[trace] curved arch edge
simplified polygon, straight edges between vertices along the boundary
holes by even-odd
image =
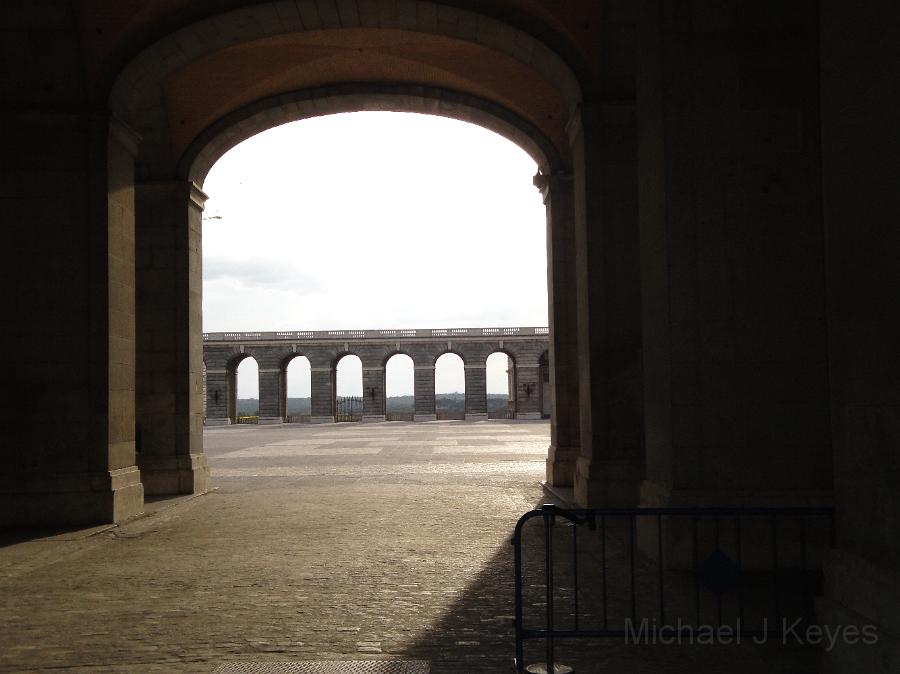
[[[463,93],[439,88],[415,85],[356,83],[312,88],[265,98],[231,112],[208,127],[191,143],[178,162],[177,177],[192,182],[201,187],[213,165],[228,151],[242,142],[266,130],[294,121],[347,112],[374,111],[406,112],[436,115],[474,124],[498,134],[517,145],[534,159],[542,173],[568,169],[567,147],[565,155],[537,128],[511,111],[493,102]]]

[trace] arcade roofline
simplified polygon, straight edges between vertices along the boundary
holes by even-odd
[[[491,327],[483,328],[399,329],[351,330],[245,332],[203,332],[203,342],[264,341],[280,340],[293,341],[311,340],[316,341],[324,340],[420,338],[454,338],[473,337],[506,338],[544,336],[549,336],[549,327]]]

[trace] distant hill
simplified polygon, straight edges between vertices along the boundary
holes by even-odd
[[[436,409],[463,412],[465,397],[463,393],[436,394]],[[387,399],[387,412],[414,412],[414,398],[411,394],[406,396],[394,396]],[[287,414],[303,415],[310,414],[310,398],[300,398],[290,397],[287,401]],[[237,400],[237,412],[239,416],[254,416],[259,414],[259,400],[255,398]],[[508,396],[504,394],[488,394],[488,412],[500,412],[507,409]]]

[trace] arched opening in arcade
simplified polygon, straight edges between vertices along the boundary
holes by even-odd
[[[283,407],[281,415],[286,423],[308,422],[311,415],[311,365],[309,359],[301,354],[291,358],[287,363],[283,380],[285,388],[281,397]]]
[[[244,356],[236,360],[234,366],[234,393],[230,417],[234,423],[258,423],[260,411],[259,400],[259,364],[253,356]]]
[[[457,420],[465,420],[467,408],[466,400],[467,392],[465,363],[459,354],[448,352],[438,357],[434,364],[435,380],[434,392],[435,398],[435,413],[438,421]]]
[[[335,364],[334,375],[334,393],[333,412],[336,422],[357,422],[362,420],[364,413],[364,398],[374,398],[376,394],[374,387],[364,390],[363,373],[363,366],[360,357],[354,354],[347,354],[338,358]]]
[[[412,357],[404,353],[396,353],[389,358],[385,365],[385,415],[387,421],[414,421],[416,407],[415,400],[415,366]]]
[[[494,419],[514,419],[516,412],[516,402],[515,398],[516,386],[515,381],[516,373],[514,359],[504,351],[496,351],[487,357],[485,364],[485,373],[488,417]]]

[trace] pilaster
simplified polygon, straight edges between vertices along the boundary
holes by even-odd
[[[539,174],[535,176],[535,186],[539,188],[546,208],[547,220],[549,346],[548,350],[549,376],[550,411],[551,421],[551,438],[546,465],[546,480],[551,486],[570,487],[574,484],[575,462],[580,446],[580,431],[577,296],[575,268],[574,201],[573,174],[559,171],[551,174]]]
[[[640,269],[637,186],[637,134],[633,101],[584,102],[569,127],[574,159],[575,280],[577,301],[580,444],[574,479],[575,498],[581,505],[636,507],[644,474]]]
[[[437,420],[435,401],[435,364],[423,364],[415,363],[414,368],[414,402],[415,408],[414,421],[433,421]]]
[[[202,453],[203,398],[201,230],[203,205],[207,197],[194,183],[177,180],[139,183],[136,187],[136,225],[137,349],[136,419],[141,432],[141,451],[138,459],[146,492],[152,494],[195,493],[207,489],[208,469]]]
[[[284,382],[285,372],[279,367],[265,367],[259,366],[259,425],[275,425],[283,423],[283,418],[281,412],[285,404],[281,398],[285,389]]]
[[[385,408],[385,366],[368,366],[364,365],[362,373],[363,379],[363,413],[362,422],[366,423],[386,421]]]
[[[310,423],[335,423],[334,381],[335,374],[334,367],[317,364],[313,364],[311,368],[311,410]]]
[[[486,377],[486,367],[484,363],[476,364],[466,363],[464,372],[465,378],[465,419],[479,421],[488,419],[487,406]]]

